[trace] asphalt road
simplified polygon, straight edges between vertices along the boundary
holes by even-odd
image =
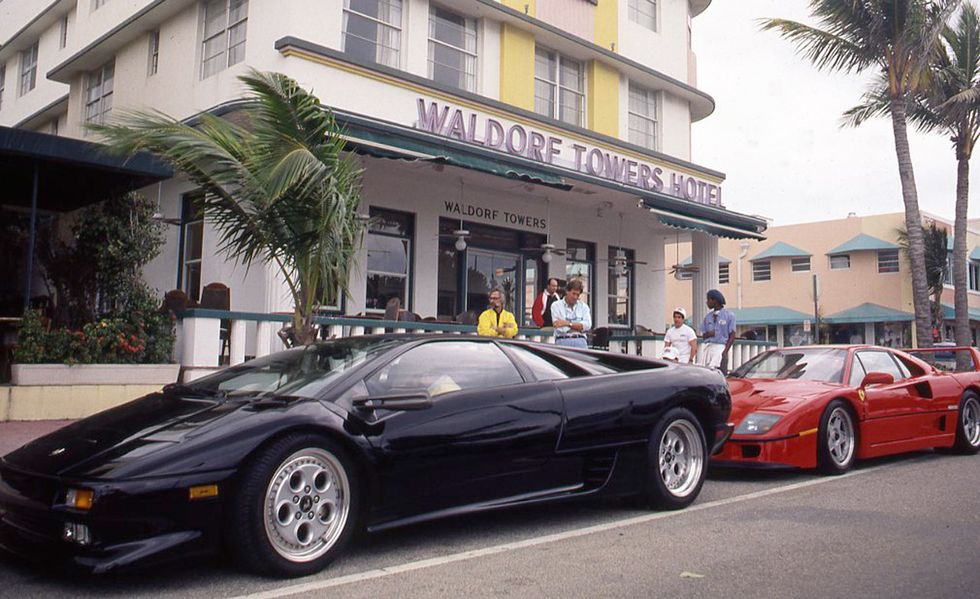
[[[712,470],[699,500],[687,511],[655,513],[631,508],[612,501],[541,506],[452,519],[365,537],[356,541],[347,555],[318,576],[288,581],[273,581],[242,574],[220,560],[180,564],[137,575],[74,578],[0,561],[0,597],[248,597],[253,599],[300,596],[387,597],[629,597],[777,596],[782,597],[980,597],[980,457],[947,456],[929,452],[869,462],[845,477],[829,478],[798,472],[767,473]]]

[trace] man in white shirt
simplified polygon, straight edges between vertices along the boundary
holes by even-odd
[[[568,283],[564,298],[553,303],[551,309],[553,324],[555,331],[556,345],[587,349],[588,345],[585,333],[592,328],[591,313],[588,306],[578,299],[583,290],[583,285],[580,279],[573,279]]]
[[[679,307],[673,311],[673,326],[669,328],[664,337],[665,344],[665,348],[673,348],[676,352],[678,357],[677,361],[681,363],[694,363],[697,352],[697,333],[690,327],[684,323],[687,317],[685,308]]]

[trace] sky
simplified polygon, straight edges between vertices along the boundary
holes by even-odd
[[[707,10],[693,20],[693,42],[698,64],[698,88],[716,98],[715,113],[692,126],[692,162],[727,173],[723,191],[728,210],[765,216],[778,225],[843,218],[853,211],[860,216],[904,211],[890,121],[887,117],[867,122],[859,128],[840,128],[842,112],[859,103],[871,74],[845,75],[819,71],[796,53],[796,47],[774,32],[760,32],[759,18],[780,17],[816,24],[809,16],[808,0],[714,0]],[[948,136],[939,133],[922,134],[909,130],[920,209],[950,220],[954,217],[956,161]],[[980,159],[972,161],[971,188],[980,189]],[[980,217],[976,193],[971,193],[970,218]]]

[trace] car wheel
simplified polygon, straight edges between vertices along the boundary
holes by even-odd
[[[232,507],[229,525],[230,547],[237,562],[246,569],[262,575],[281,577],[305,576],[323,569],[341,552],[355,529],[359,494],[358,480],[350,459],[342,447],[322,436],[313,434],[297,434],[285,437],[275,442],[264,451],[244,470]]]
[[[851,469],[854,463],[857,449],[857,429],[851,412],[844,401],[838,399],[829,403],[822,414],[818,431],[818,446],[817,453],[819,469],[825,474],[840,475]]]
[[[976,454],[980,449],[980,399],[974,392],[966,392],[960,400],[956,432],[956,439],[953,448],[955,452],[970,455]]]
[[[668,411],[653,429],[648,444],[645,497],[648,504],[655,509],[680,509],[688,506],[696,499],[704,482],[706,471],[707,446],[703,430],[697,418],[685,408],[675,408]]]

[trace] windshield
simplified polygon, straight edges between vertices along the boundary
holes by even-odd
[[[847,350],[824,348],[796,348],[769,351],[759,355],[744,364],[731,374],[731,377],[757,379],[795,379],[838,383],[842,382],[845,361],[847,356]]]
[[[283,396],[318,397],[344,372],[376,357],[396,344],[398,340],[370,338],[348,338],[287,350],[252,360],[241,365],[229,368],[195,381],[185,387],[188,391],[231,396],[273,394]]]

